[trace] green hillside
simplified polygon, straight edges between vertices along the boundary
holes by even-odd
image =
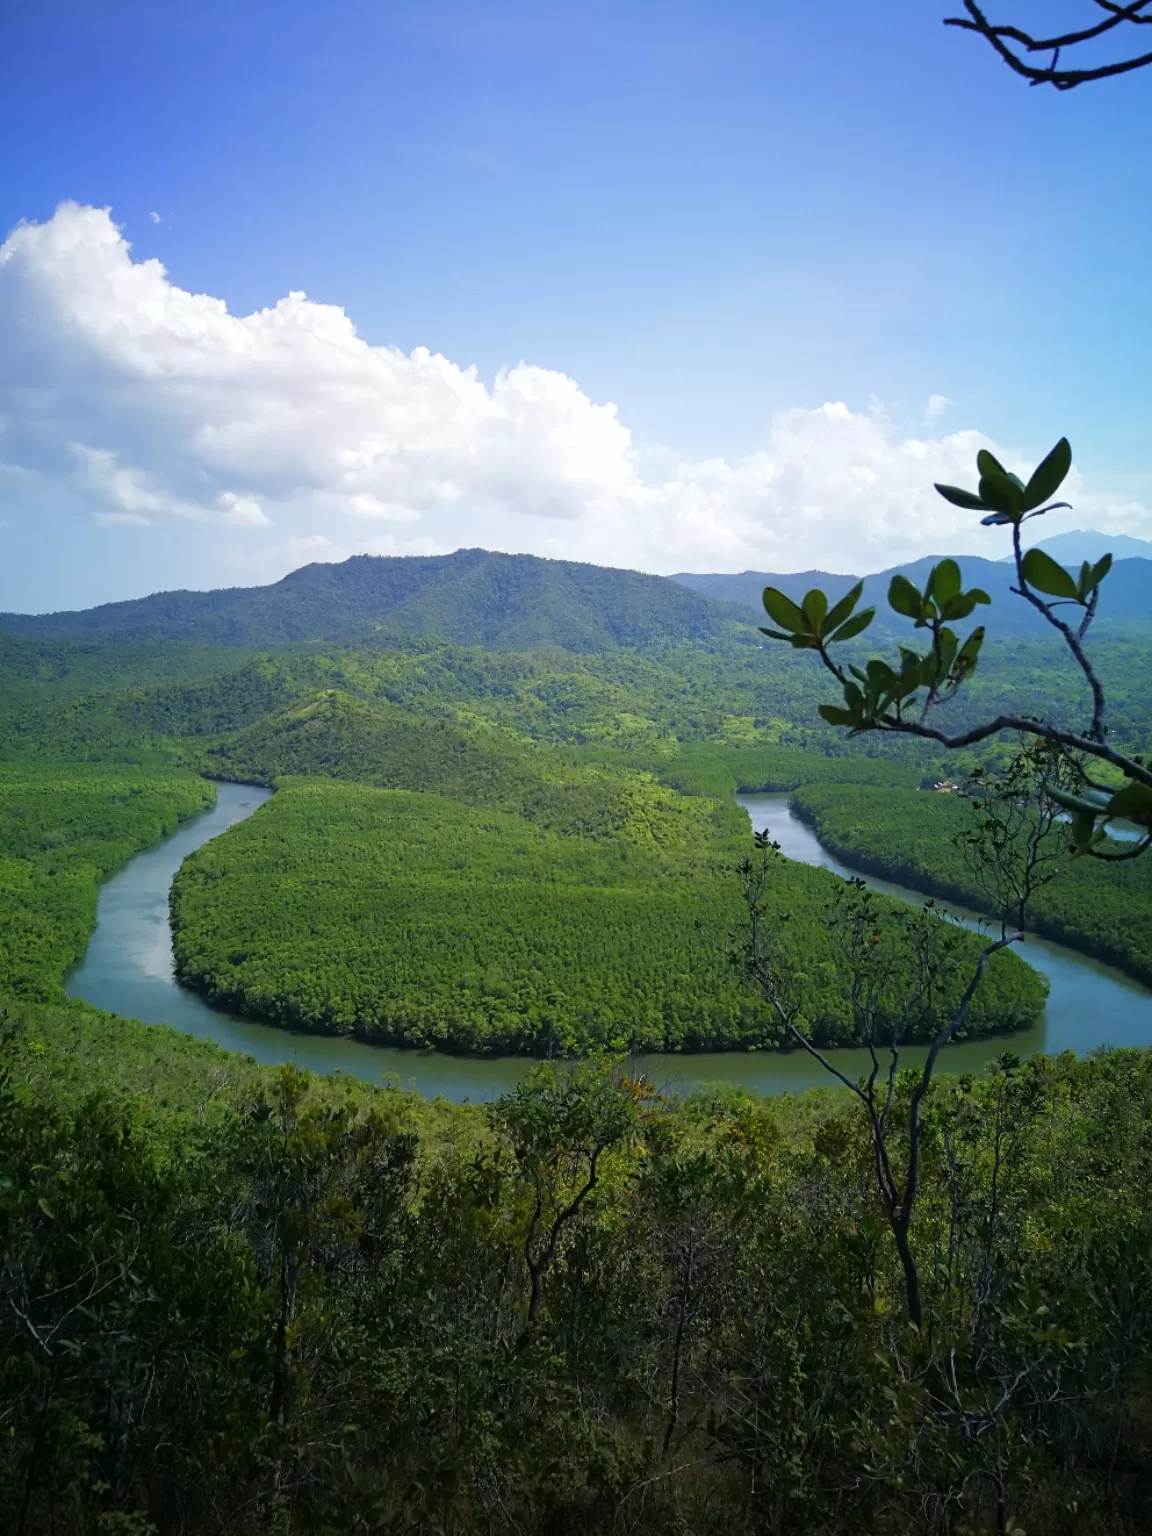
[[[181,666],[179,641],[124,647],[110,641],[81,646],[20,638],[6,642],[20,651],[20,670],[6,668],[0,639],[0,759],[68,755],[101,758],[115,752],[170,751],[226,735],[329,689],[415,713],[502,732],[517,739],[627,751],[675,750],[680,742],[707,740],[728,744],[820,742],[820,750],[858,751],[830,737],[816,711],[828,692],[813,656],[771,651],[739,634],[716,645],[697,642],[578,654],[554,647],[530,652],[493,652],[418,638],[340,645],[302,645],[253,652],[223,647],[198,649],[196,664]],[[869,743],[867,749],[892,755],[886,743]],[[62,649],[72,654],[56,666]]]
[[[1015,1060],[1008,1033],[986,1075],[936,1079],[924,1104],[923,1160],[911,1243],[921,1274],[925,1327],[906,1322],[906,1279],[877,1198],[868,1120],[848,1093],[765,1099],[721,1089],[677,1101],[621,1065],[543,1062],[493,1105],[459,1107],[343,1078],[268,1070],[197,1040],[61,1000],[61,981],[91,929],[99,880],[213,796],[202,770],[278,784],[268,804],[185,861],[172,896],[180,975],[210,997],[276,1025],[422,1049],[563,1056],[568,1052],[779,1048],[781,1028],[725,960],[725,935],[744,915],[734,864],[751,842],[734,790],[792,789],[900,853],[913,833],[939,855],[956,803],[913,791],[927,758],[833,737],[814,713],[828,691],[810,656],[769,651],[743,631],[602,650],[490,650],[421,636],[248,648],[23,636],[0,637],[0,1501],[33,1536],[265,1533],[671,1533],[906,1531],[996,1529],[996,1509],[952,1496],[1002,1477],[1016,1529],[1137,1536],[1149,1505],[1149,1056]],[[827,904],[843,885],[825,871],[779,862],[766,911],[813,1040],[849,1044],[858,1026]],[[971,1035],[1035,1023],[1046,984],[1012,952],[997,957],[966,1026]],[[1066,701],[1064,677],[1025,642],[998,652],[979,686]],[[1140,642],[1099,650],[1128,737],[1149,729]],[[878,901],[880,1022],[908,1002],[912,942]],[[897,1151],[906,1133],[911,1075],[898,1076],[888,1126]],[[1088,888],[1081,910],[1122,931],[1106,892]]]
[[[0,613],[0,631],[33,636],[64,638],[100,637],[135,642],[163,639],[246,647],[301,641],[341,639],[376,632],[398,635],[429,635],[497,650],[558,646],[578,652],[688,639],[718,639],[740,614],[670,581],[636,572],[474,549],[443,556],[395,557],[355,556],[341,563],[307,565],[268,587],[201,592],[175,591],[81,611],[37,616]]]
[[[663,817],[681,798],[668,791],[645,793],[643,813],[636,810],[637,790],[647,782],[642,776],[616,766],[577,762],[548,748],[489,731],[464,728],[445,719],[422,717],[332,690],[307,698],[288,710],[270,715],[207,751],[204,764],[216,777],[272,783],[284,775],[319,775],[389,788],[432,792],[469,805],[499,808],[553,830],[606,840],[625,833],[638,814]]]
[[[719,643],[692,642],[576,654],[554,647],[538,651],[491,651],[416,637],[347,644],[299,645],[252,651],[227,647],[189,647],[170,641],[133,645],[0,636],[0,761],[66,757],[96,761],[199,761],[207,746],[327,691],[509,736],[614,756],[637,754],[646,762],[691,753],[803,748],[823,758],[907,765],[923,772],[944,763],[930,746],[868,736],[851,740],[828,730],[817,711],[835,695],[831,682],[811,653],[764,645],[746,630]],[[1014,640],[986,646],[980,670],[947,713],[957,726],[1015,707],[1023,688],[1040,713],[1073,716],[1086,704],[1084,682],[1054,642]],[[1152,747],[1152,699],[1144,680],[1152,666],[1152,646],[1136,637],[1100,638],[1093,646],[1094,662],[1111,701],[1116,744],[1140,751]]]

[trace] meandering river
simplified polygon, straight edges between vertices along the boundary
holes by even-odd
[[[291,1062],[321,1073],[343,1072],[376,1082],[392,1079],[425,1095],[477,1101],[491,1098],[514,1084],[532,1064],[523,1058],[469,1058],[368,1046],[346,1038],[291,1033],[225,1012],[175,983],[168,912],[169,887],[183,860],[194,850],[253,813],[269,798],[268,790],[220,783],[216,807],[184,825],[159,846],[140,853],[101,889],[96,928],[84,957],[69,979],[68,993],[108,1011],[175,1028],[247,1054],[268,1065]],[[1052,991],[1044,1021],[1031,1031],[949,1047],[942,1058],[943,1071],[975,1071],[1007,1048],[1020,1055],[1070,1049],[1082,1054],[1099,1045],[1152,1045],[1152,993],[1115,970],[1053,943],[1029,937],[1020,953],[1051,980]],[[643,1068],[660,1086],[684,1090],[702,1081],[739,1084],[768,1095],[828,1084],[828,1076],[806,1054],[761,1052],[649,1056]],[[740,796],[756,830],[769,828],[787,856],[846,876],[852,872],[824,851],[811,829],[790,814],[786,795]],[[830,1053],[840,1069],[852,1075],[865,1069],[866,1054],[858,1049]],[[919,905],[924,897],[906,888],[869,877],[870,886]],[[922,1059],[922,1052],[908,1051],[908,1060]]]

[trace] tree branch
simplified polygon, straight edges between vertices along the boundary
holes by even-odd
[[[1033,85],[1049,84],[1063,92],[1082,84],[1132,72],[1152,64],[1152,51],[1128,58],[1090,67],[1069,69],[1060,67],[1060,53],[1094,41],[1123,26],[1152,25],[1152,0],[1133,0],[1124,6],[1109,0],[1093,0],[1106,13],[1105,18],[1093,25],[1051,37],[1037,38],[1015,26],[992,23],[975,0],[963,0],[966,16],[945,18],[943,25],[975,33],[986,40],[1010,69]],[[1025,54],[1049,53],[1053,56],[1047,66],[1028,63]]]

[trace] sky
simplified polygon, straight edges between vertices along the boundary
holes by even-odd
[[[933,494],[934,479],[970,483],[982,443],[1023,472],[1063,434],[1073,442],[1072,512],[1053,514],[1049,533],[1082,526],[1152,538],[1151,70],[1065,94],[1027,88],[975,40],[940,25],[952,0],[805,0],[198,0],[3,0],[0,15],[0,610],[49,612],[174,588],[262,584],[312,560],[484,547],[668,572],[683,570],[873,570],[929,552],[1002,554],[1002,538]],[[1076,17],[1087,0],[1002,0],[1014,19]]]

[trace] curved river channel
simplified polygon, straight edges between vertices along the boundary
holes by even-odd
[[[84,958],[69,978],[68,993],[105,1010],[184,1031],[272,1065],[291,1061],[320,1073],[344,1072],[372,1081],[394,1080],[427,1096],[441,1095],[457,1101],[490,1099],[514,1084],[532,1065],[526,1058],[470,1058],[369,1046],[346,1038],[295,1034],[221,1011],[175,982],[168,916],[168,894],[174,876],[188,854],[251,814],[270,797],[268,790],[223,782],[214,808],[186,824],[159,846],[140,853],[101,889],[96,927]],[[1152,992],[1113,969],[1054,944],[1030,936],[1020,953],[1051,980],[1052,991],[1044,1021],[1031,1031],[948,1047],[941,1060],[942,1071],[976,1071],[1007,1048],[1021,1056],[1072,1049],[1081,1055],[1097,1046],[1152,1046]],[[661,1088],[686,1090],[700,1082],[738,1084],[767,1095],[829,1084],[827,1074],[803,1052],[648,1056],[642,1067]],[[852,872],[825,852],[810,829],[791,815],[785,794],[738,797],[757,831],[768,827],[787,856],[846,876]],[[830,1052],[838,1067],[850,1075],[865,1070],[866,1054],[858,1049]],[[919,906],[925,898],[907,888],[870,878],[869,885]],[[922,1059],[922,1051],[908,1050],[908,1061]]]

